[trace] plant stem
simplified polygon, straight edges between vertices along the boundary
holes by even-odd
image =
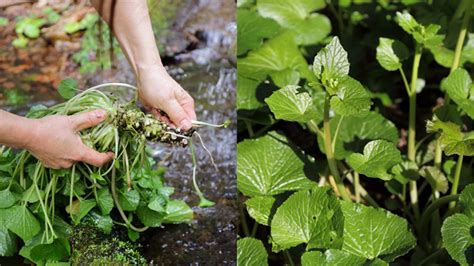
[[[248,133],[250,138],[253,138],[255,134],[254,133],[251,123],[249,121],[245,121],[245,124],[247,128]]]
[[[352,200],[347,193],[345,187],[339,174],[337,166],[337,162],[335,158],[331,140],[329,111],[330,105],[329,106],[330,101],[330,97],[328,93],[326,93],[326,96],[324,108],[324,120],[323,124],[324,128],[324,140],[325,150],[329,168],[331,173],[334,178],[337,187],[343,199],[350,202]]]
[[[288,250],[285,250],[283,251],[286,257],[287,257],[288,263],[290,266],[294,266],[295,265],[291,256]]]
[[[248,237],[249,235],[250,237],[250,232],[248,227],[247,220],[245,216],[244,208],[242,204],[238,198],[238,202],[239,216],[240,220],[244,235]],[[239,195],[238,196],[239,198]]]
[[[427,231],[429,227],[430,218],[432,217],[433,213],[441,207],[446,204],[453,201],[457,201],[459,199],[459,195],[449,195],[440,198],[432,202],[425,210],[422,215],[420,221],[419,219],[418,227],[421,244],[426,246],[429,244],[427,238]]]
[[[146,231],[149,227],[147,226],[139,228],[135,227],[128,219],[121,206],[116,192],[116,186],[115,182],[116,182],[115,178],[116,174],[115,171],[115,167],[113,167],[112,170],[111,184],[111,188],[112,196],[118,211],[120,215],[128,227],[137,232],[142,232]]]
[[[463,155],[459,155],[456,167],[454,179],[453,184],[451,188],[451,195],[457,195],[457,194],[459,183],[462,167],[463,159]],[[451,202],[453,203],[450,203],[449,209],[451,209],[455,207],[456,203],[455,202]]]
[[[360,203],[360,186],[359,173],[356,171],[354,171],[354,184],[356,200],[357,203]]]
[[[467,6],[465,10],[465,13],[463,17],[460,33],[459,33],[456,45],[453,62],[451,68],[451,73],[459,67],[462,51],[467,30],[469,23],[471,11],[472,0],[466,0]]]
[[[251,237],[255,237],[255,236],[257,232],[258,227],[258,223],[255,221],[252,229],[251,236]]]
[[[335,150],[335,147],[338,135],[344,116],[341,116],[340,118],[334,134],[332,142],[332,149]]]
[[[451,66],[450,73],[451,73],[459,67],[465,38],[467,31],[469,23],[471,11],[472,0],[466,0],[460,5],[467,5],[462,22],[461,28],[459,33],[456,45],[453,61]],[[439,141],[437,138],[436,143],[434,163],[435,167],[440,168],[442,160],[442,152]],[[449,104],[450,100],[449,95],[445,94],[445,104]]]
[[[432,253],[421,261],[418,265],[422,266],[423,265],[429,262],[443,253],[445,250],[446,249],[442,248]]]
[[[423,48],[417,43],[415,50],[415,55],[414,55],[412,72],[411,81],[411,87],[409,93],[409,117],[408,140],[408,160],[415,162],[416,152],[415,144],[416,138],[416,88],[418,76],[418,71],[422,53]],[[410,181],[409,186],[411,203],[414,211],[415,219],[419,218],[420,214],[418,202],[418,194],[416,181]]]

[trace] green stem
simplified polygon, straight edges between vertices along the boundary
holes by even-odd
[[[468,27],[471,13],[471,10],[472,0],[466,0],[467,6],[465,10],[465,13],[462,21],[460,33],[459,33],[456,45],[453,62],[451,68],[451,73],[459,67],[462,51],[464,44],[464,42]]]
[[[288,250],[285,250],[283,251],[288,261],[288,263],[290,266],[294,266],[295,265],[291,256],[291,255]]]
[[[419,219],[418,229],[420,232],[419,236],[421,241],[422,245],[425,245],[425,248],[428,244],[427,233],[429,226],[430,219],[435,212],[437,210],[444,205],[453,201],[457,201],[459,199],[459,195],[449,195],[440,198],[432,202],[425,210],[422,215],[420,221]]]
[[[135,231],[139,232],[143,232],[147,230],[149,227],[147,226],[140,228],[135,227],[128,219],[123,210],[118,199],[118,197],[116,191],[115,176],[116,178],[115,167],[113,167],[111,177],[111,188],[112,196],[118,211],[120,215],[128,227]]]
[[[252,229],[251,236],[251,237],[255,237],[255,236],[257,232],[258,227],[258,223],[255,221]]]
[[[247,237],[250,236],[250,231],[248,227],[247,221],[244,210],[243,204],[238,200],[238,204],[239,214],[240,214],[239,216],[240,220],[244,235]]]
[[[332,142],[332,149],[335,150],[335,147],[337,139],[339,133],[340,127],[342,123],[344,116],[341,116],[338,122],[338,124],[335,131]]]
[[[245,124],[247,128],[248,133],[250,138],[253,138],[255,134],[254,133],[251,123],[249,121],[245,121]]]
[[[399,70],[402,77],[403,83],[404,81],[404,86],[407,92],[407,94],[411,94],[410,93],[411,90],[409,85],[404,71],[402,67],[400,67]]]
[[[419,66],[421,58],[423,48],[417,43],[415,50],[415,55],[414,55],[412,72],[411,81],[411,87],[409,93],[409,117],[408,140],[408,159],[414,162],[416,155],[416,149],[415,145],[416,139],[416,87],[417,83]],[[413,208],[415,219],[418,219],[420,215],[418,199],[418,194],[416,181],[410,181],[409,186],[409,191],[411,204]]]
[[[69,203],[69,207],[71,219],[72,219],[72,207],[73,199],[74,185],[75,167],[76,166],[75,163],[72,167],[70,182],[70,188]]]
[[[450,194],[453,195],[457,195],[459,183],[462,167],[463,159],[463,155],[459,155],[456,167],[454,179]],[[450,203],[449,209],[451,209],[455,207],[456,203],[455,202],[451,202],[453,203]]]
[[[432,253],[428,256],[423,259],[418,265],[421,266],[433,260],[437,257],[441,255],[445,250],[443,247],[442,249],[440,249]]]
[[[359,173],[356,171],[354,171],[354,184],[355,192],[356,202],[359,203],[360,203],[360,186]]]
[[[339,192],[344,200],[351,202],[351,198],[348,195],[339,173],[337,166],[337,162],[334,156],[331,139],[329,111],[330,107],[329,102],[330,104],[330,96],[326,92],[326,96],[324,108],[324,118],[323,122],[324,132],[324,140],[325,150],[329,168],[332,175],[336,183],[337,189],[338,187]]]

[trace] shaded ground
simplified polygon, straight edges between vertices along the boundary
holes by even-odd
[[[151,262],[162,265],[210,265],[235,264],[235,248],[237,219],[235,166],[236,144],[235,82],[236,78],[234,47],[236,31],[235,22],[235,3],[230,0],[223,1],[203,0],[182,0],[178,1],[157,1],[166,4],[166,12],[176,12],[164,27],[159,27],[158,42],[162,44],[162,54],[169,71],[196,100],[196,111],[200,120],[219,124],[229,117],[234,123],[229,129],[202,129],[198,130],[207,146],[212,153],[218,167],[218,172],[213,168],[207,155],[201,147],[197,148],[199,166],[198,175],[198,183],[207,198],[218,203],[214,206],[206,209],[194,207],[195,219],[190,225],[172,225],[147,231],[140,240],[144,248],[144,254]],[[19,15],[28,16],[33,12],[40,15],[43,7],[38,4],[21,4],[0,11],[0,17],[6,17],[11,21],[7,26],[0,26],[0,107],[23,115],[29,107],[39,103],[52,106],[59,99],[55,90],[60,80],[68,76],[78,79],[81,88],[110,81],[134,83],[134,77],[125,59],[119,56],[114,63],[114,68],[93,73],[81,73],[77,70],[81,67],[71,59],[80,48],[82,33],[70,35],[60,33],[59,26],[43,27],[41,37],[30,42],[26,49],[17,49],[10,44],[15,37],[14,18]],[[191,175],[192,171],[190,151],[186,149],[174,149],[160,146],[155,148],[157,160],[162,161],[168,168],[166,179],[168,183],[176,188],[175,198],[182,198],[192,206],[197,206],[198,198],[192,187]],[[60,24],[62,19],[80,19],[91,10],[87,6],[75,5],[71,7],[57,1],[53,6],[61,15]],[[152,6],[152,12],[159,12],[159,7]]]

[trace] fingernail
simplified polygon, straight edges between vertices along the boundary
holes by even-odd
[[[105,110],[98,109],[100,110],[96,110],[95,113],[94,111],[96,118],[101,119],[103,119],[104,118],[106,114]]]
[[[186,119],[181,122],[181,126],[180,127],[185,130],[189,130],[192,126],[192,123],[188,120]]]

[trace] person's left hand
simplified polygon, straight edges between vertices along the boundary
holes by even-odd
[[[147,110],[165,122],[175,127],[178,127],[184,130],[188,130],[192,128],[192,120],[196,120],[196,114],[194,108],[194,99],[167,73],[165,68],[159,65],[140,70],[138,74],[139,99]],[[169,117],[169,118],[160,114],[160,110],[165,112]]]

